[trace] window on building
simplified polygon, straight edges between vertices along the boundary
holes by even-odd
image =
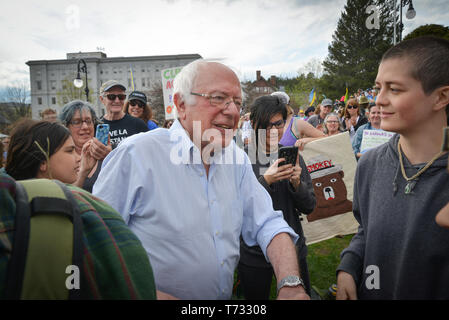
[[[53,105],[57,104],[56,103],[56,97],[52,97],[51,100]]]
[[[42,83],[39,79],[38,81],[36,81],[37,90],[42,90]]]
[[[38,105],[42,105],[42,97],[38,97],[37,99],[38,103]]]
[[[143,78],[141,79],[142,85],[142,87],[145,87],[145,78]]]
[[[50,84],[51,90],[56,90],[56,82],[57,81],[53,80],[49,82],[51,83]]]
[[[63,104],[67,104],[68,103],[68,99],[65,95],[63,98]]]

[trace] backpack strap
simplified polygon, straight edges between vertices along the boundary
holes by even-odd
[[[20,299],[26,261],[30,229],[30,209],[27,192],[21,184],[16,182],[16,205],[15,228],[12,254],[10,260],[8,267],[6,285],[6,299],[12,300],[16,300]]]
[[[72,193],[65,184],[57,180],[54,180],[62,189],[68,201],[70,202],[72,211],[73,235],[73,251],[72,264],[78,267],[80,271],[82,270],[84,253],[83,236],[83,227],[81,215],[78,205]],[[83,298],[85,290],[86,289],[84,284],[81,284],[81,288],[76,290],[70,290],[69,295],[69,300],[78,300]]]

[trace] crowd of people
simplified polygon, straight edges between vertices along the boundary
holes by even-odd
[[[443,148],[443,129],[448,126],[449,102],[449,42],[439,38],[423,37],[398,43],[383,55],[375,82],[376,90],[359,91],[344,103],[325,98],[315,109],[309,108],[295,116],[286,92],[278,92],[257,98],[251,105],[248,114],[242,114],[242,91],[239,79],[231,69],[221,63],[199,60],[186,65],[175,78],[173,98],[179,117],[158,127],[145,94],[136,90],[126,96],[126,87],[113,79],[101,85],[100,100],[107,112],[100,119],[87,101],[74,100],[65,105],[58,117],[50,109],[42,113],[43,121],[26,120],[17,124],[3,145],[6,158],[0,173],[0,207],[2,211],[11,210],[14,199],[12,181],[38,178],[55,179],[74,186],[103,220],[116,219],[120,230],[108,225],[110,233],[121,239],[121,249],[126,261],[145,261],[127,268],[110,270],[111,281],[125,272],[137,280],[148,277],[132,296],[124,295],[117,298],[197,299],[231,299],[235,270],[237,270],[245,299],[268,299],[273,275],[276,279],[278,299],[310,299],[311,289],[305,237],[299,215],[312,213],[316,205],[312,180],[300,151],[313,141],[340,134],[348,135],[358,162],[353,193],[353,213],[360,226],[350,244],[341,254],[341,262],[337,269],[337,299],[449,299],[449,231],[438,225],[449,227],[449,182],[447,150]],[[389,141],[375,148],[361,150],[364,130],[384,130],[395,134]],[[297,146],[299,151],[294,164],[278,157],[282,146]],[[101,142],[95,134],[99,124],[109,126],[108,142]],[[372,265],[379,270],[380,280],[370,287]],[[7,259],[1,259],[0,281],[5,278]],[[85,256],[86,266],[92,263],[86,246]],[[115,291],[113,282],[109,287],[102,287],[104,292]],[[128,238],[134,250],[128,252],[125,244]],[[4,231],[11,239],[14,228]],[[2,242],[0,249],[13,250]],[[106,297],[98,292],[89,296]]]

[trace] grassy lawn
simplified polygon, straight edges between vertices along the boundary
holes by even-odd
[[[323,297],[327,292],[330,286],[334,283],[336,283],[336,276],[335,271],[339,264],[341,251],[347,247],[353,236],[353,234],[341,237],[335,237],[331,239],[317,243],[308,246],[308,256],[307,258],[312,287]]]
[[[343,249],[347,247],[352,238],[353,234],[341,237],[335,237],[331,239],[314,244],[308,246],[308,256],[307,258],[311,282],[312,286],[324,300],[329,287],[336,282],[336,277],[335,272],[340,260],[340,254]],[[271,289],[270,299],[276,299],[276,281],[274,277],[273,278]],[[234,299],[242,299],[242,297],[237,296],[233,296]]]

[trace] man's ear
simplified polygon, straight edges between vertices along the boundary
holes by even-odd
[[[445,108],[449,103],[449,86],[444,86],[439,88],[438,88],[434,91],[436,102],[435,100],[434,109],[436,111],[438,111]]]
[[[175,93],[173,99],[175,107],[176,106],[178,114],[179,119],[181,120],[185,120],[186,116],[186,105],[179,93]]]

